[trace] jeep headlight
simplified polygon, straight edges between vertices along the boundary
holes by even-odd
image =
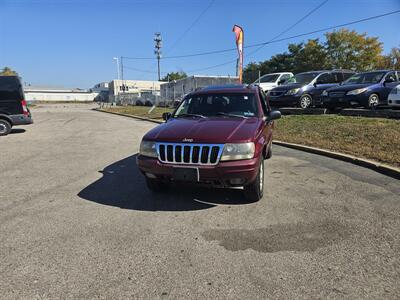
[[[327,90],[324,90],[321,95],[324,96],[328,96],[328,94]]]
[[[250,159],[254,157],[255,147],[254,143],[250,142],[248,143],[233,143],[225,144],[221,158],[221,161],[237,160]]]
[[[293,88],[295,89],[291,89],[285,93],[287,94],[285,95],[294,95],[301,89],[299,88]]]
[[[357,95],[362,93],[366,91],[367,91],[368,88],[362,88],[358,89],[352,90],[348,92],[347,91],[347,95]]]
[[[140,152],[139,150],[140,155],[151,157],[158,157],[157,153],[156,144],[157,143],[149,141],[143,140],[142,139],[140,146]]]

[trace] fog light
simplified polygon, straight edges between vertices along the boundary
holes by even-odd
[[[157,176],[151,173],[147,173],[146,171],[145,175],[149,178],[155,179],[156,177]]]
[[[234,179],[230,179],[230,184],[233,185],[242,185],[245,181],[245,179],[241,178],[232,178]]]

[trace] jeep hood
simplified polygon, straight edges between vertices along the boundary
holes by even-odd
[[[173,118],[149,131],[144,137],[145,140],[168,142],[181,142],[185,139],[193,140],[192,143],[217,143],[242,142],[252,141],[257,134],[262,121],[256,118],[250,118],[246,119],[230,117],[211,117],[206,119],[188,118]]]

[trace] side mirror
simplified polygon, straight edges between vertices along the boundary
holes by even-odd
[[[171,119],[172,114],[169,112],[164,112],[162,115],[163,120],[167,121],[170,117]]]
[[[283,79],[278,81],[278,85],[282,85],[286,80]]]
[[[282,118],[281,117],[281,112],[276,110],[275,111],[271,111],[268,115],[266,121],[268,122]]]

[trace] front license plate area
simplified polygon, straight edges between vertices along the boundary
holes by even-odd
[[[178,181],[197,182],[199,181],[199,172],[197,168],[173,168],[173,176],[174,180]]]

